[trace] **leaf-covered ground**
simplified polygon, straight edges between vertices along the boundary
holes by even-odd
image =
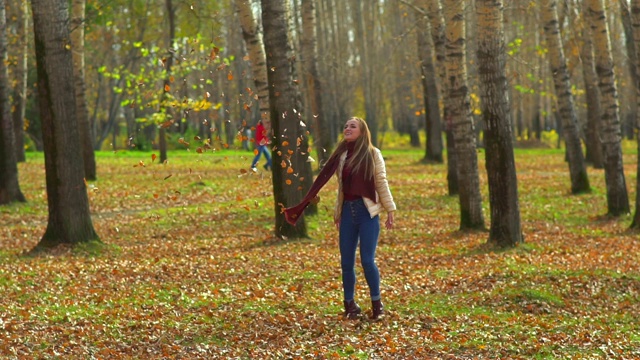
[[[151,152],[98,153],[98,181],[88,184],[94,225],[105,246],[92,244],[74,249],[61,248],[39,257],[25,256],[45,232],[47,211],[42,154],[31,154],[26,164],[20,164],[20,183],[29,203],[0,207],[0,358],[259,359],[347,358],[374,359],[441,358],[450,359],[493,358],[509,359],[554,358],[594,359],[605,358],[640,358],[640,264],[639,234],[626,231],[631,217],[607,219],[603,170],[588,169],[594,192],[588,195],[570,196],[568,170],[560,150],[520,150],[516,154],[525,245],[504,252],[486,247],[487,232],[463,233],[458,231],[458,199],[447,196],[446,166],[420,164],[421,150],[384,150],[391,187],[399,208],[394,231],[382,231],[377,257],[388,315],[380,322],[343,320],[337,234],[330,219],[336,185],[334,180],[323,192],[318,215],[308,218],[311,240],[278,240],[272,236],[274,206],[269,174],[247,172],[251,153],[231,151],[215,153],[172,152],[168,164],[152,162]],[[632,203],[635,198],[635,154],[625,155],[626,177]],[[371,308],[360,267],[356,297],[365,310]],[[489,217],[483,152],[479,154],[487,226]]]

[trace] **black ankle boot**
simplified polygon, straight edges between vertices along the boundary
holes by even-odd
[[[371,319],[374,320],[378,320],[384,313],[384,308],[381,302],[381,300],[372,300],[372,312]]]
[[[354,300],[346,301],[345,299],[344,303],[345,311],[344,316],[349,319],[356,319],[361,312],[361,308],[356,304]]]

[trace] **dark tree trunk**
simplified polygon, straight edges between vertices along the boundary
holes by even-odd
[[[18,177],[18,170],[16,156],[16,149],[14,144],[13,123],[10,112],[9,87],[9,81],[7,65],[7,46],[6,27],[5,1],[0,0],[0,103],[0,205],[7,204],[13,202],[26,202],[25,198],[20,189]]]
[[[513,149],[510,113],[510,105],[508,99],[508,87],[506,75],[506,57],[503,24],[502,3],[491,0],[478,0],[476,4],[478,19],[478,47],[477,52],[479,81],[481,93],[483,121],[486,125],[484,130],[486,153],[486,166],[488,178],[491,215],[491,221],[489,242],[502,246],[513,246],[523,241],[521,227],[515,162]]]
[[[69,19],[68,2],[64,0],[32,0],[38,81],[37,85],[44,140],[46,181],[49,216],[46,232],[35,249],[53,247],[60,244],[74,244],[98,239],[92,223],[86,186],[84,180],[84,168],[77,124],[73,76],[72,52],[65,46],[69,38]]]
[[[16,84],[13,90],[13,110],[12,114],[13,120],[14,145],[16,150],[16,161],[23,162],[26,160],[25,155],[25,144],[24,139],[25,135],[24,128],[24,120],[26,112],[26,107],[28,86],[27,82],[28,66],[28,30],[29,18],[28,1],[23,1],[19,8],[15,10],[18,24],[16,26],[19,45],[19,52],[17,56],[17,63],[14,72],[14,76]]]
[[[288,26],[288,2],[284,0],[262,0],[262,15],[264,34],[264,43],[267,60],[268,76],[270,108],[270,116],[273,133],[273,181],[275,221],[275,232],[277,237],[298,238],[307,237],[307,229],[305,219],[301,218],[294,226],[286,222],[282,209],[298,204],[302,199],[307,190],[301,183],[300,177],[307,179],[313,175],[301,164],[308,164],[309,149],[298,143],[298,139],[303,140],[307,137],[303,128],[301,128],[298,107],[300,96],[295,84],[295,61],[293,61],[293,49]]]
[[[434,48],[431,41],[431,26],[426,16],[424,16],[419,19],[419,28],[417,32],[418,49],[421,66],[424,100],[426,124],[426,139],[425,156],[423,161],[428,162],[443,163],[443,158],[442,126],[440,117],[439,102],[440,98],[437,85],[437,73],[435,69],[433,52]]]
[[[167,42],[167,50],[172,49],[175,36],[175,16],[172,4],[172,0],[166,0],[165,5],[169,22],[169,32]],[[171,89],[171,83],[170,79],[171,69],[173,62],[173,52],[168,51],[166,55],[165,69],[167,73],[167,77],[164,82],[164,92],[163,101],[168,102],[168,93]],[[168,159],[167,155],[166,126],[162,125],[159,131],[159,140],[160,162],[163,163]],[[165,104],[164,105],[167,117],[170,112],[170,107]]]

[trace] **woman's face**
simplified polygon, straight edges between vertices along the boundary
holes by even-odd
[[[345,125],[343,131],[344,138],[347,142],[351,142],[356,140],[361,134],[360,126],[359,125],[359,121],[351,119],[353,120],[348,120]]]

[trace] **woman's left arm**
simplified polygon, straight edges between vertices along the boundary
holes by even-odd
[[[379,199],[383,207],[388,214],[385,224],[388,230],[393,227],[394,220],[393,213],[396,209],[396,205],[393,199],[388,183],[386,175],[386,168],[384,160],[379,149],[376,149],[375,154],[375,180],[376,192],[378,193]]]

